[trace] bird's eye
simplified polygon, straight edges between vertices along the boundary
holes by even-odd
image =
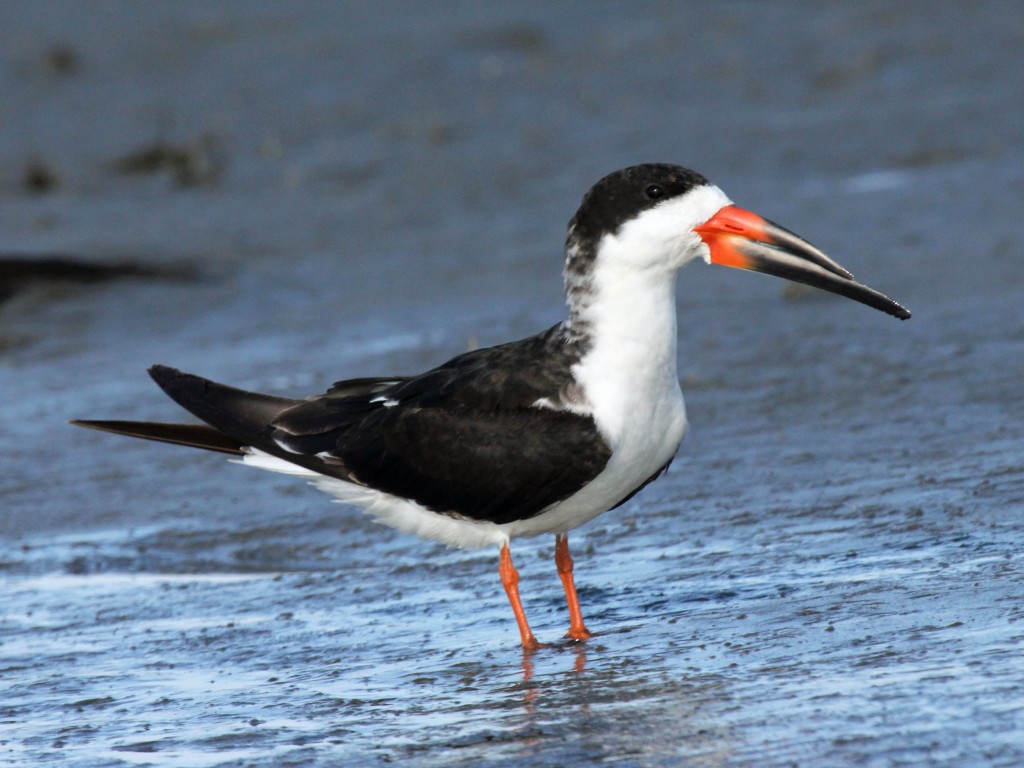
[[[645,193],[648,198],[652,200],[657,200],[665,196],[665,191],[663,187],[657,184],[652,184],[646,187]]]

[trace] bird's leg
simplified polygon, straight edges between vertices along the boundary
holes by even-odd
[[[555,561],[559,576],[562,582],[565,593],[570,616],[570,627],[566,637],[576,640],[583,640],[592,636],[585,626],[583,620],[579,606],[578,599],[573,577],[573,561],[569,552],[567,534],[556,534]]]
[[[499,573],[517,622],[521,635],[522,647],[527,650],[532,650],[540,647],[528,624],[520,598],[518,588],[519,575],[512,562],[509,546],[506,541],[501,547],[499,562]]]

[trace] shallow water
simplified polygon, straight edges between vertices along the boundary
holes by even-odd
[[[87,284],[46,280],[20,286],[0,306],[0,596],[0,764],[108,766],[454,765],[817,766],[1020,765],[1024,760],[1024,586],[1019,543],[1024,533],[1024,314],[1020,310],[1024,183],[1024,93],[1015,67],[1024,17],[1002,5],[870,4],[824,11],[801,3],[688,5],[635,12],[593,3],[584,17],[530,2],[513,9],[382,5],[347,10],[274,4],[137,6],[7,3],[0,10],[0,222],[5,251],[162,268],[168,274]],[[594,639],[579,645],[558,640],[568,624],[548,538],[514,543],[525,605],[544,648],[524,657],[490,551],[458,552],[393,533],[298,482],[166,446],[135,443],[65,427],[71,417],[178,418],[143,371],[158,361],[248,388],[303,395],[348,376],[416,371],[465,349],[529,334],[561,318],[560,243],[580,193],[603,172],[644,159],[693,164],[747,206],[799,232],[916,313],[909,323],[760,277],[694,266],[680,277],[680,372],[693,428],[669,473],[626,506],[572,533],[582,605]],[[33,162],[54,176],[47,190],[28,183]]]

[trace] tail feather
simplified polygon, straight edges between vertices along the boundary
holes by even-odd
[[[181,406],[216,430],[238,441],[243,445],[261,447],[274,445],[272,438],[274,428],[271,423],[281,411],[296,404],[297,400],[250,392],[223,385],[195,375],[185,373],[166,366],[156,365],[149,369],[150,375],[166,394]]]
[[[77,426],[133,437],[186,446],[235,455],[245,455],[244,447],[241,442],[205,424],[185,424],[108,420],[72,420],[70,424]]]
[[[256,449],[314,473],[348,479],[348,470],[339,463],[327,464],[319,456],[295,454],[282,448],[273,438],[275,430],[273,422],[279,413],[303,401],[240,390],[165,366],[157,365],[149,369],[151,377],[169,397],[205,423],[195,425],[124,421],[74,420],[71,424],[118,434],[177,444],[230,454],[248,456]]]

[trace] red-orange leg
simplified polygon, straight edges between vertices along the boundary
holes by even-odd
[[[519,575],[512,562],[509,546],[507,542],[501,546],[499,562],[499,573],[517,622],[520,633],[523,649],[532,650],[540,647],[528,624],[520,598],[518,588]]]
[[[567,534],[556,534],[555,561],[559,576],[562,582],[565,593],[570,616],[570,628],[565,637],[577,640],[583,640],[592,636],[584,624],[580,609],[573,577],[573,561],[569,552]]]

